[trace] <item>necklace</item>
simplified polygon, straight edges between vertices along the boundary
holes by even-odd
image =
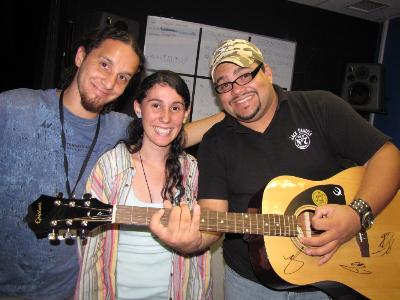
[[[150,198],[152,204],[153,202],[152,197],[148,182],[145,170],[144,169],[143,163],[140,151],[139,149],[139,156],[143,172],[144,176],[148,191]]]

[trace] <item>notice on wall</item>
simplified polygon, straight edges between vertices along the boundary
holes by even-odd
[[[259,47],[263,54],[266,63],[270,65],[273,71],[273,82],[288,90],[291,88],[296,47],[295,42],[265,36],[234,30],[162,17],[148,16],[147,21],[144,51],[149,72],[153,72],[157,70],[166,69],[179,73],[188,85],[192,96],[192,105],[191,120],[196,120],[218,113],[221,109],[211,81],[209,65],[215,48],[222,42],[228,39],[239,38],[249,40]]]

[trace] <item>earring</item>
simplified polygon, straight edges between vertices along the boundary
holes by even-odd
[[[138,118],[140,119],[142,116],[141,117],[141,112],[137,111],[135,113]]]

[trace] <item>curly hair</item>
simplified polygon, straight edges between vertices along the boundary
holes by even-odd
[[[163,200],[170,199],[176,204],[180,203],[182,197],[185,193],[185,189],[182,183],[183,178],[179,158],[183,151],[184,136],[183,131],[182,127],[177,136],[172,142],[166,161],[165,170],[165,177],[166,179],[162,191]],[[185,110],[188,110],[190,105],[190,92],[184,80],[179,75],[174,72],[166,70],[160,70],[145,78],[142,82],[137,92],[135,99],[141,104],[143,100],[147,95],[148,91],[157,84],[166,84],[172,88],[183,98],[184,102]],[[143,141],[143,135],[144,131],[143,127],[142,120],[135,115],[133,120],[128,127],[129,138],[122,141],[127,147],[131,153],[136,153],[141,149]],[[174,195],[174,188],[179,192],[176,198]]]

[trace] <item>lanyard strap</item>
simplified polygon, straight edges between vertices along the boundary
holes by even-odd
[[[77,179],[72,191],[70,186],[68,169],[69,169],[67,156],[66,153],[66,140],[64,128],[64,115],[63,102],[64,90],[60,93],[59,102],[59,111],[61,127],[61,140],[63,148],[64,156],[64,167],[66,178],[66,188],[69,198],[74,198],[75,188],[76,190],[77,185],[81,178],[85,170],[94,148],[97,141],[100,128],[100,114],[98,117],[97,125],[95,134],[90,147],[84,160],[82,165]]]

